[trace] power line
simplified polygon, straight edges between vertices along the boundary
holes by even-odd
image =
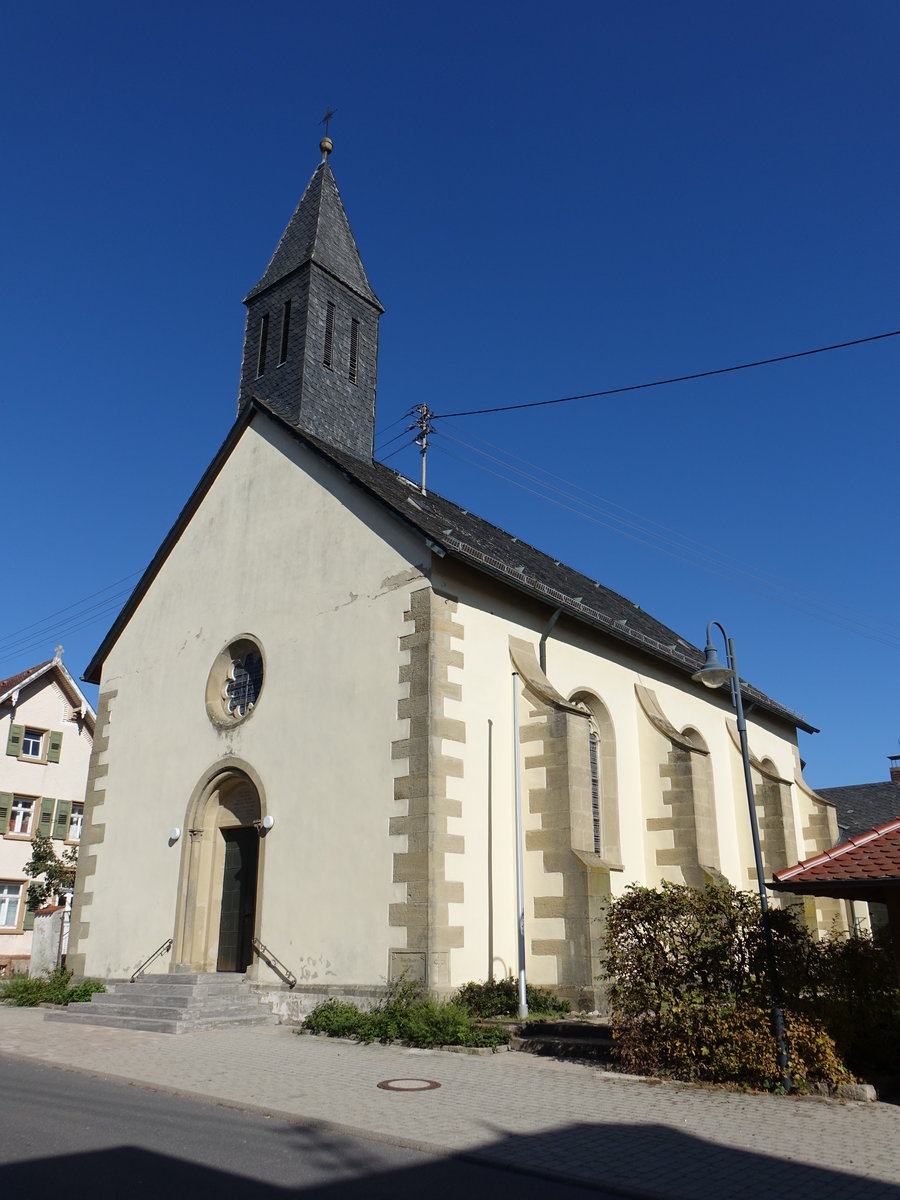
[[[37,626],[42,625],[65,613],[70,612],[73,608],[77,608],[91,600],[138,577],[142,572],[136,571],[62,608],[31,624],[14,631],[0,639],[0,647],[8,641],[32,630]]]
[[[410,417],[415,410],[412,406],[402,414],[402,415],[378,432],[375,436],[376,441],[381,438],[394,427]],[[397,440],[395,437],[392,441]]]
[[[720,368],[713,369],[641,383],[551,399],[453,412],[444,414],[433,414],[433,420],[441,420],[543,407],[594,398],[598,398],[660,387],[676,383],[691,381],[793,360],[900,336],[900,329],[843,342]]]
[[[415,438],[400,446],[389,455],[379,461],[385,463],[404,450],[417,444]]]
[[[705,571],[727,577],[742,578],[756,591],[800,612],[891,647],[900,647],[900,635],[893,628],[879,625],[853,614],[852,610],[825,606],[812,597],[796,591],[772,576],[766,576],[730,563],[726,557],[709,553],[707,547],[654,522],[648,522],[671,536],[661,536],[633,521],[626,521],[593,504],[524,471],[520,471],[506,463],[455,438],[449,440],[473,450],[507,470],[513,470],[529,482],[522,482],[487,466],[462,457],[445,446],[444,451],[448,456],[482,471],[586,520],[677,560],[698,566]],[[547,495],[547,490],[556,492],[557,496]],[[449,435],[440,434],[446,441]],[[548,472],[552,478],[562,479]],[[699,548],[691,548],[690,541]]]
[[[376,447],[376,452],[381,453],[389,446],[398,441],[409,433],[413,426],[409,426],[403,430],[388,441],[383,443],[380,447]]]

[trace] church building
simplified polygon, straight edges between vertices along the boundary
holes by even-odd
[[[423,489],[373,459],[379,320],[384,310],[366,275],[330,166],[328,138],[319,163],[260,281],[248,294],[237,420],[84,674],[100,689],[68,960],[78,974],[125,979],[162,943],[173,942],[150,971],[235,971],[275,990],[292,974],[295,1010],[321,994],[358,995],[405,975],[441,995],[467,981],[508,976],[517,971],[516,766],[522,797],[525,956],[528,979],[590,1010],[600,1002],[604,906],[630,883],[730,881],[742,889],[757,886],[741,755],[729,694],[692,681],[704,654],[635,604],[456,504]],[[766,877],[835,843],[835,810],[803,782],[796,732],[811,725],[746,683],[742,686]],[[807,900],[809,921],[829,927],[837,902]]]

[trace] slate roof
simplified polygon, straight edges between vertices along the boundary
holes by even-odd
[[[888,780],[871,783],[817,789],[817,794],[835,805],[838,824],[843,839],[853,837],[876,826],[900,817],[900,783]]]
[[[296,429],[255,397],[244,410],[86,671],[84,679],[98,684],[102,663],[125,624],[245,428],[259,413],[337,468],[407,526],[419,532],[437,555],[455,558],[546,604],[549,614],[558,607],[573,618],[601,630],[611,638],[691,675],[704,664],[704,653],[624,597],[494,525],[433,492],[423,496],[418,486],[382,464],[358,460]],[[791,725],[812,733],[819,731],[790,710],[742,680],[742,691],[748,716],[754,704]]]
[[[900,818],[849,839],[832,849],[774,874],[776,890],[793,891],[801,894],[849,896],[880,890],[886,885],[900,886]]]
[[[311,260],[344,283],[361,297],[383,312],[383,307],[369,284],[333,175],[326,160],[319,164],[287,226],[261,279],[244,299],[246,303]]]

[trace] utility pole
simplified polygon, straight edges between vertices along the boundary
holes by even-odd
[[[426,495],[426,460],[428,444],[428,437],[435,431],[431,419],[435,415],[424,402],[413,409],[418,416],[409,429],[418,431],[414,440],[419,447],[422,459],[421,493]]]

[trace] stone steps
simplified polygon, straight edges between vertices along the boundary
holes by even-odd
[[[607,1063],[613,1061],[613,1042],[611,1030],[607,1022],[600,1019],[574,1019],[570,1020],[536,1021],[524,1023],[510,1039],[510,1049],[521,1052],[550,1057],[585,1060]]]
[[[89,1003],[70,1005],[66,1008],[44,1012],[46,1019],[175,1034],[192,1030],[237,1025],[272,1023],[274,1019],[268,1007],[261,1003],[243,975],[183,973],[143,976],[134,983],[116,983],[105,993],[95,993]]]

